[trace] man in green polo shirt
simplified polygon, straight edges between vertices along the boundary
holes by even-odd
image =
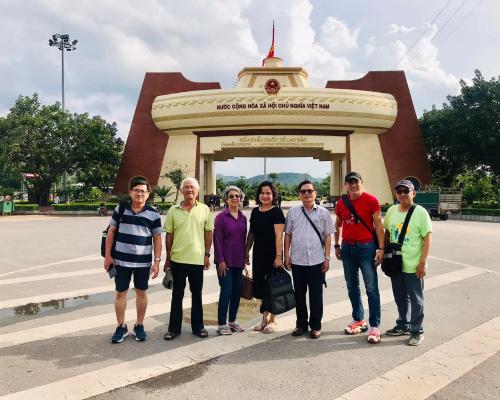
[[[209,208],[196,200],[199,192],[199,185],[196,179],[189,177],[182,182],[181,189],[184,199],[181,204],[172,206],[168,212],[164,226],[166,234],[166,244],[167,258],[165,263],[164,270],[171,269],[173,277],[173,287],[169,325],[167,332],[164,336],[165,340],[174,340],[181,332],[183,309],[182,305],[187,278],[189,282],[190,290],[192,294],[191,325],[193,334],[203,338],[208,337],[208,332],[204,327],[202,301],[203,271],[209,269],[210,250],[212,243],[213,219]]]
[[[424,298],[423,294],[424,278],[426,274],[427,260],[430,251],[432,231],[431,221],[428,213],[423,207],[416,205],[408,225],[402,248],[403,272],[391,278],[392,288],[399,315],[396,321],[396,326],[385,333],[390,336],[411,335],[408,344],[412,346],[419,346],[424,339],[423,330],[424,308]],[[399,204],[391,206],[386,213],[383,223],[385,230],[385,239],[384,243],[397,242],[408,211],[413,204],[416,193],[413,183],[408,180],[401,180],[394,187]],[[407,312],[410,312],[411,317],[408,321]]]

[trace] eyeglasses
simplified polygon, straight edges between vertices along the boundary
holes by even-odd
[[[149,192],[146,190],[137,189],[133,189],[132,192],[134,192],[136,194],[144,194]]]
[[[302,194],[311,194],[316,190],[312,189],[301,189],[300,192]]]
[[[396,192],[398,194],[409,194],[410,190],[406,188],[407,189],[397,189]]]
[[[234,199],[239,199],[241,196],[238,194],[231,194],[227,196],[229,197],[227,198]]]

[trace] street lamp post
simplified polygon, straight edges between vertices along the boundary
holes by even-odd
[[[76,45],[78,41],[76,40],[71,41],[71,40],[68,34],[54,34],[50,40],[49,38],[49,45],[55,47],[61,51],[62,76],[62,101],[61,105],[63,112],[65,109],[65,96],[64,73],[64,51],[72,51],[76,50]],[[67,172],[64,172],[62,179],[62,186],[65,194],[63,195],[67,201]]]
[[[76,50],[76,45],[78,41],[73,39],[72,43],[68,34],[54,34],[50,40],[49,38],[49,45],[58,48],[61,52],[62,74],[62,109],[65,110],[65,100],[64,79],[64,51],[72,51]]]

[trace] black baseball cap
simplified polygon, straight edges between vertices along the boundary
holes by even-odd
[[[345,176],[344,182],[348,182],[353,179],[355,179],[358,181],[362,181],[362,178],[360,174],[354,171],[350,171],[352,172],[348,172]]]
[[[399,187],[405,187],[412,191],[414,191],[415,190],[414,185],[410,180],[401,180],[397,182],[397,183],[394,187],[394,189],[397,189]]]

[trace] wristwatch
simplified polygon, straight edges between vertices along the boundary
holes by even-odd
[[[341,247],[340,244],[335,244],[334,247],[336,249]]]
[[[160,257],[156,257],[155,256],[154,261],[161,261],[161,258]]]
[[[331,261],[332,257],[330,256],[326,256],[325,254],[325,260]]]
[[[205,256],[210,257],[210,253],[205,253]]]
[[[377,250],[381,250],[383,251],[386,249],[382,248],[377,248]]]

